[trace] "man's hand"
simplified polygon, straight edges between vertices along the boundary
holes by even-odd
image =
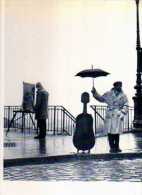
[[[117,115],[120,119],[121,120],[125,119],[124,118],[124,114],[120,111],[119,112],[118,110]]]
[[[96,89],[93,87],[91,91],[93,95],[94,96],[96,92]]]

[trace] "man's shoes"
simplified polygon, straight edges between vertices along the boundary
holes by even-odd
[[[44,137],[42,136],[38,136],[40,135],[36,136],[35,135],[34,139],[45,139],[45,135]]]
[[[117,153],[122,152],[122,150],[118,148],[119,149],[114,148],[112,149],[110,149],[110,153]]]
[[[123,151],[119,148],[115,150],[117,151],[115,152],[119,152],[118,153]]]
[[[115,153],[117,151],[115,149],[111,148],[109,152],[111,153]]]

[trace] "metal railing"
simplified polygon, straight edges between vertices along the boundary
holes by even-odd
[[[76,124],[75,123],[75,119],[73,115],[69,112],[62,106],[49,106],[48,109],[47,131],[47,133],[50,133],[54,135],[72,135],[73,132]],[[94,114],[94,131],[97,136],[102,136],[106,135],[106,132],[104,128],[104,122],[107,106],[101,106],[91,105],[92,110],[93,108]],[[21,108],[21,106],[5,106],[4,109],[4,128],[7,129],[10,121],[13,117],[14,111],[22,109]],[[129,107],[129,111],[124,120],[123,125],[123,132],[128,132],[132,130],[133,124],[133,107]],[[29,133],[32,132],[37,131],[34,126],[29,115],[27,114],[26,114],[24,122],[24,131],[22,132],[28,131]],[[18,113],[15,118],[14,122],[12,123],[11,128],[14,128],[15,130],[22,129],[22,121],[21,117],[22,117],[20,113]],[[36,121],[34,117],[34,114],[31,114],[34,122],[36,126]]]
[[[49,106],[48,109],[47,131],[48,132],[53,134],[54,135],[60,134],[63,135],[63,134],[68,135],[72,135],[75,125],[75,119],[73,115],[69,112],[62,106]],[[10,122],[13,117],[14,111],[17,111],[21,109],[21,106],[5,106],[4,109],[4,128],[7,129]],[[24,132],[28,130],[30,134],[30,132],[37,131],[34,126],[31,120],[31,118],[32,117],[36,127],[37,123],[34,116],[34,113],[30,113],[31,115],[31,117],[28,113],[25,115],[24,124]],[[18,112],[12,124],[11,123],[11,128],[18,129],[22,129],[22,114]]]
[[[105,129],[104,128],[104,124],[105,116],[107,108],[107,106],[101,106],[91,105],[92,110],[93,108],[94,114],[94,128],[95,134],[99,136],[106,135],[107,133]],[[123,132],[128,132],[132,130],[133,126],[133,119],[134,111],[133,107],[131,107],[129,106],[128,112],[126,116],[124,117],[123,126]]]

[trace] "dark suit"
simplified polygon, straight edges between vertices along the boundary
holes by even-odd
[[[45,137],[46,135],[46,120],[48,117],[48,96],[49,96],[48,92],[43,89],[39,90],[37,92],[36,98],[35,113],[35,118],[37,121],[37,125],[39,129],[39,136],[41,137]]]

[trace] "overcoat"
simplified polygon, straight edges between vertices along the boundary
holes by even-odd
[[[114,88],[112,89],[101,96],[102,95],[99,95],[97,91],[94,94],[94,96],[98,101],[106,103],[108,105],[107,107],[105,119],[105,129],[106,129],[108,133],[114,134],[118,134],[122,133],[123,128],[123,124],[124,118],[128,112],[128,101],[127,97],[124,93],[123,91],[122,91],[117,94],[115,93]]]
[[[36,97],[35,112],[35,119],[47,119],[48,117],[48,101],[49,93],[43,89],[39,90],[38,89]]]

